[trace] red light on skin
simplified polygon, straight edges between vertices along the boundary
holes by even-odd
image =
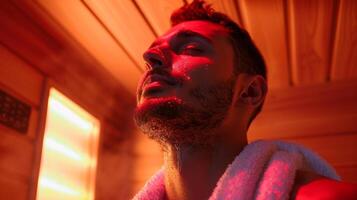
[[[357,185],[349,183],[332,180],[325,177],[308,172],[302,171],[298,171],[296,177],[295,183],[295,187],[292,193],[292,199],[300,200],[321,199],[326,199],[337,200],[341,199],[348,200],[357,200]]]
[[[167,89],[168,86],[169,85],[164,82],[160,81],[154,81],[156,82],[152,82],[146,85],[143,90],[143,96],[145,97],[149,97],[158,93],[158,92],[162,92],[163,90]]]

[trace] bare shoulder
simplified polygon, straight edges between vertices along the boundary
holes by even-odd
[[[357,200],[357,185],[355,184],[337,181],[309,172],[303,171],[298,171],[296,177],[291,197],[295,200],[318,199],[335,200],[339,199],[350,200]]]

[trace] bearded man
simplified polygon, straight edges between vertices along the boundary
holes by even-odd
[[[323,197],[327,199],[343,199],[352,198],[356,193],[355,186],[337,181],[339,179],[334,170],[314,153],[299,146],[278,141],[258,141],[248,145],[246,133],[250,124],[261,110],[267,91],[267,79],[265,61],[248,34],[224,14],[217,12],[200,0],[195,0],[190,4],[186,4],[171,15],[172,28],[154,42],[144,54],[147,65],[147,70],[138,86],[135,120],[139,128],[151,138],[157,141],[164,151],[164,167],[154,175],[134,199],[202,200],[207,199],[311,199]]]

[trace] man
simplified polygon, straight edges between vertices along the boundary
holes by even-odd
[[[145,187],[134,199],[144,199],[195,200],[208,199],[284,199],[288,198],[299,199],[308,199],[320,197],[322,191],[327,199],[352,199],[356,196],[355,186],[339,182],[316,174],[317,170],[308,173],[300,169],[300,164],[291,164],[287,173],[278,179],[290,176],[291,186],[281,189],[267,178],[270,169],[282,162],[274,162],[276,146],[262,142],[248,145],[246,134],[250,123],[260,111],[267,93],[266,74],[264,60],[247,33],[226,16],[213,10],[202,1],[196,0],[184,6],[172,14],[171,19],[173,26],[169,31],[155,41],[144,54],[147,65],[147,70],[138,86],[137,97],[138,104],[135,113],[135,120],[140,129],[151,138],[159,142],[164,152],[164,167]],[[317,158],[314,162],[317,162],[326,168],[327,176],[337,178],[331,168]],[[296,151],[286,157],[298,157],[291,162],[302,163]],[[259,160],[260,154],[268,157]],[[249,174],[259,173],[256,178]],[[285,157],[282,153],[278,160]]]

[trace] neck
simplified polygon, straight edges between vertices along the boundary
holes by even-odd
[[[224,140],[217,138],[214,145],[201,147],[193,147],[186,145],[177,146],[167,145],[165,148],[164,158],[165,172],[165,185],[167,197],[169,200],[176,199],[189,200],[193,199],[198,200],[208,199],[213,191],[220,177],[221,177],[228,166],[241,151],[247,143],[246,138],[242,138],[233,140],[226,139]]]

